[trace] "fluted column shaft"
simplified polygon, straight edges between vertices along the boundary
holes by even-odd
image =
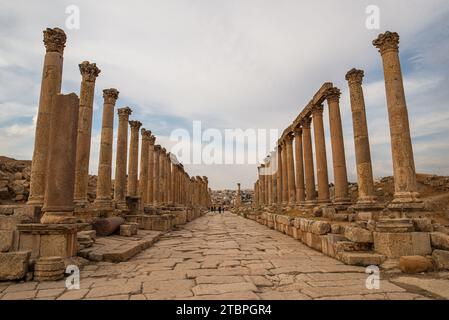
[[[282,153],[281,151],[282,159],[282,169],[283,167],[282,174],[282,202],[284,205],[288,203],[289,198],[288,195],[289,195],[288,190],[288,166],[287,151],[287,147],[285,141],[283,141],[282,144]]]
[[[295,158],[296,166],[295,170],[296,176],[296,203],[299,205],[304,204],[305,200],[305,191],[304,176],[303,151],[302,132],[302,128],[297,128],[294,133],[295,135]]]
[[[166,151],[164,147],[160,152],[159,157],[159,192],[160,196],[159,196],[161,204],[165,205],[166,204],[165,199],[165,161],[166,154],[165,156]]]
[[[49,136],[52,107],[52,101],[55,96],[61,92],[61,88],[63,67],[63,54],[66,41],[66,36],[63,30],[57,28],[52,29],[48,29],[44,31],[44,42],[46,49],[46,54],[44,60],[42,79],[35,135],[34,148],[31,169],[30,192],[28,204],[33,205],[42,206],[44,201],[45,187],[46,182]]]
[[[78,66],[82,76],[80,92],[80,98],[78,122],[77,139],[76,165],[75,172],[75,188],[74,195],[75,203],[80,206],[86,206],[88,203],[88,199],[87,195],[89,176],[89,166],[91,142],[91,138],[93,111],[93,106],[95,87],[95,82],[100,72],[96,65],[85,61]]]
[[[161,150],[161,149],[160,145],[156,145],[154,149],[154,169],[153,190],[153,197],[155,205],[161,205],[160,188],[160,168],[159,161]]]
[[[129,117],[132,112],[130,108],[126,107],[124,108],[118,109],[119,120],[117,137],[116,160],[115,182],[114,187],[114,201],[119,209],[124,209],[126,206],[126,177],[127,161],[128,133]]]

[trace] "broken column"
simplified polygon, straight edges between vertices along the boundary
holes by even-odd
[[[127,209],[126,200],[126,176],[128,148],[128,133],[129,117],[133,111],[129,107],[119,108],[118,111],[119,120],[117,137],[116,160],[116,167],[114,189],[114,201],[118,209],[125,210]]]
[[[80,94],[80,99],[78,123],[77,144],[75,179],[75,184],[74,199],[77,206],[84,207],[88,204],[88,199],[87,195],[89,175],[89,165],[91,142],[92,121],[93,113],[93,105],[96,79],[101,71],[97,67],[95,63],[85,61],[78,66],[82,76]]]
[[[242,203],[241,194],[241,184],[239,183],[237,183],[237,189],[235,203],[236,207],[240,207]]]
[[[46,175],[46,182],[44,204],[42,211],[45,213],[41,219],[41,224],[70,224],[76,221],[73,216],[74,206],[74,187],[75,177],[76,147],[78,120],[79,99],[75,93],[67,95],[56,95],[53,99],[53,110],[51,116],[49,136],[49,147],[47,169],[50,174]]]
[[[139,157],[138,159],[139,151],[139,131],[142,125],[142,123],[138,121],[129,121],[130,129],[131,127],[130,146],[129,158],[128,171],[128,176],[127,193],[128,197],[133,198],[138,198],[138,165]]]
[[[98,172],[96,201],[94,203],[96,209],[109,211],[112,210],[112,199],[111,195],[112,189],[112,182],[111,178],[112,168],[112,154],[114,113],[115,104],[120,93],[115,89],[107,89],[103,91],[104,104],[103,109],[102,129],[101,138],[99,163]]]
[[[345,152],[341,116],[339,102],[341,93],[339,89],[334,87],[325,92],[329,110],[329,121],[331,141],[334,176],[334,205],[343,208],[350,204],[348,189],[348,183]]]
[[[46,53],[44,62],[42,79],[35,136],[34,149],[31,170],[30,193],[28,203],[30,205],[42,206],[44,201],[47,166],[50,123],[52,108],[52,99],[61,92],[62,75],[63,67],[63,55],[66,42],[66,35],[64,31],[58,28],[51,29],[49,28],[44,31],[44,44],[46,48]]]
[[[422,202],[420,201],[417,186],[414,158],[410,132],[408,115],[399,55],[399,35],[395,32],[386,32],[373,41],[373,45],[378,48],[383,60],[383,64],[390,130],[395,190],[394,199],[389,206],[392,209],[419,209],[423,208]]]

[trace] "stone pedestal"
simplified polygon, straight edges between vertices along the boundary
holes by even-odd
[[[15,245],[17,251],[31,251],[31,259],[36,259],[40,257],[44,257],[59,256],[65,258],[75,257],[77,253],[77,226],[74,224],[22,224],[17,226],[19,232],[19,236]]]
[[[42,206],[44,201],[49,141],[51,115],[52,111],[53,99],[61,90],[63,63],[63,54],[66,42],[66,35],[64,31],[58,28],[51,29],[49,28],[44,31],[44,42],[46,49],[46,53],[44,62],[40,96],[35,136],[34,149],[31,169],[30,192],[28,204],[36,206]]]

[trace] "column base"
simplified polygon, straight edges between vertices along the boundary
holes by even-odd
[[[40,197],[29,197],[27,203],[27,205],[38,206],[42,207],[44,202],[44,197],[42,196],[38,196]]]
[[[90,204],[87,198],[77,198],[79,199],[74,199],[74,203],[76,207],[81,208],[86,208]]]
[[[349,207],[348,210],[352,211],[356,213],[356,220],[363,221],[373,220],[376,221],[380,219],[381,214],[385,207],[381,204],[374,202],[359,202]]]
[[[93,204],[96,210],[102,210],[109,211],[113,211],[114,209],[112,201],[112,199],[96,199]]]
[[[73,224],[76,223],[76,217],[73,216],[73,212],[44,212],[44,213],[40,220],[41,224],[50,225],[52,224],[55,225]]]
[[[122,200],[124,201],[121,201],[115,202],[115,207],[116,209],[124,211],[128,211],[128,207],[126,201]]]

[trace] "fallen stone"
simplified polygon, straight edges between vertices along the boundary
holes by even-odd
[[[19,280],[25,277],[28,271],[28,266],[31,253],[30,251],[21,251],[19,252],[0,253],[0,281]]]
[[[445,250],[449,250],[449,235],[445,234],[441,232],[432,232],[431,234],[430,232],[431,243],[432,247],[439,249]]]
[[[443,269],[449,270],[449,251],[443,250],[434,250],[432,254],[432,257],[435,263],[436,267],[440,270],[445,270]]]
[[[98,236],[108,236],[118,231],[120,227],[125,221],[123,218],[119,217],[112,217],[108,218],[105,218],[99,219],[93,223],[93,228]]]
[[[138,230],[138,224],[136,223],[127,223],[129,224],[124,224],[120,226],[120,234],[121,236],[130,237],[137,234]]]
[[[402,256],[399,260],[399,267],[402,272],[411,274],[415,273],[419,273],[429,271],[433,269],[433,265],[432,260],[426,257],[422,256]]]
[[[386,258],[385,256],[376,253],[362,252],[340,252],[337,254],[337,258],[344,263],[348,265],[365,266],[376,265],[380,265]]]
[[[373,243],[373,234],[371,231],[357,227],[346,227],[344,233],[345,237],[351,241],[359,243]]]

